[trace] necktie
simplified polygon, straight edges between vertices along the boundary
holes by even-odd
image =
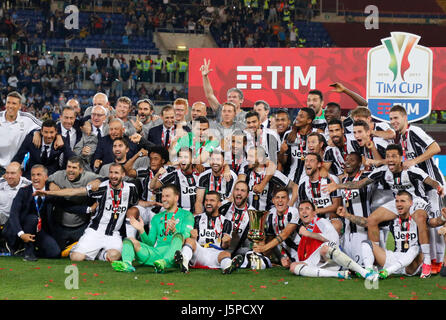
[[[39,196],[38,195],[37,202],[37,207],[36,209],[38,216],[37,231],[38,232],[40,232],[42,227],[42,222],[40,214],[40,212],[42,205],[43,199]]]
[[[98,127],[97,131],[97,135],[98,141],[102,136],[101,135],[101,131]]]
[[[167,129],[165,143],[165,147],[168,148],[169,146],[170,133],[170,129]]]
[[[44,145],[44,149],[41,155],[41,160],[42,164],[46,164],[46,163],[48,160],[48,146],[46,145]]]
[[[37,201],[37,205],[40,211],[40,208],[42,204],[43,200],[42,201],[42,197],[38,196]]]
[[[71,132],[70,130],[66,130],[66,137],[65,135],[66,140],[72,150],[71,145],[71,141],[70,132]]]

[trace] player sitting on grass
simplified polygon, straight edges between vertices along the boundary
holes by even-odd
[[[193,228],[194,219],[192,213],[177,206],[179,198],[179,191],[175,185],[166,185],[162,191],[162,203],[164,210],[153,217],[150,224],[149,234],[145,234],[144,223],[141,217],[137,220],[132,217],[130,220],[131,225],[139,231],[141,242],[133,238],[128,238],[123,241],[122,257],[122,261],[113,261],[112,268],[117,271],[134,272],[135,270],[132,263],[135,258],[137,262],[141,264],[155,267],[155,271],[159,273],[166,269],[174,266],[174,255],[176,251],[181,249],[183,244],[184,240],[190,236],[190,232]]]
[[[411,194],[404,190],[400,190],[396,196],[395,202],[398,213],[398,217],[390,222],[390,231],[394,239],[394,251],[387,250],[368,240],[362,242],[362,249],[363,261],[366,268],[372,268],[374,263],[384,268],[379,271],[379,278],[384,279],[393,274],[400,274],[412,276],[420,273],[424,258],[420,249],[417,224],[410,214],[410,210],[413,204],[413,198]],[[446,218],[446,210],[444,207],[441,217],[432,218],[427,221],[428,226],[433,227],[437,227],[445,224]]]
[[[313,277],[336,277],[346,279],[351,279],[349,270],[340,271],[341,267],[357,272],[363,277],[372,281],[376,281],[379,275],[372,270],[370,271],[363,268],[344,253],[338,248],[339,238],[338,233],[328,219],[317,217],[314,204],[309,200],[302,200],[298,206],[300,219],[303,225],[300,226],[299,231],[301,238],[298,248],[298,262],[293,262],[290,266],[290,272],[300,276]]]
[[[231,261],[231,253],[223,250],[228,248],[231,242],[232,226],[232,221],[220,214],[219,209],[221,202],[221,196],[219,192],[215,191],[209,191],[205,196],[204,207],[205,205],[205,212],[195,216],[195,220],[194,229],[190,231],[191,237],[186,239],[183,248],[175,253],[175,260],[181,269],[181,271],[185,273],[189,272],[189,265],[196,267],[221,268],[223,274],[227,274],[231,273],[241,265],[243,261],[243,255],[236,255]]]

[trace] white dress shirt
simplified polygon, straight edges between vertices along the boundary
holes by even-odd
[[[69,132],[69,138],[70,148],[72,151],[76,143],[76,132],[74,128],[71,128]],[[66,137],[67,133],[68,130],[66,129],[61,125],[61,133],[63,137]]]
[[[4,178],[0,178],[0,225],[5,225],[9,217],[12,204],[14,198],[21,187],[28,186],[32,182],[24,177],[21,177],[19,182],[17,186],[11,187]]]

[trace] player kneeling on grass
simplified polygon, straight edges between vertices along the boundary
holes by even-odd
[[[253,248],[254,252],[266,254],[271,250],[274,255],[276,255],[283,267],[289,268],[291,263],[297,260],[297,250],[300,239],[300,237],[297,231],[299,220],[299,213],[297,208],[288,206],[289,198],[287,187],[277,187],[274,191],[272,201],[275,207],[272,207],[266,220],[266,233],[270,240],[265,244],[261,243],[255,244]]]
[[[112,268],[117,271],[134,272],[135,270],[132,264],[134,259],[141,264],[155,267],[155,271],[159,273],[166,269],[174,266],[174,253],[181,248],[185,239],[190,236],[190,232],[193,228],[193,223],[194,219],[192,213],[177,206],[179,198],[179,191],[175,185],[166,185],[162,191],[162,203],[164,210],[153,217],[150,224],[149,234],[145,233],[144,223],[141,217],[137,220],[133,217],[130,218],[130,223],[140,234],[141,242],[133,238],[128,238],[123,241],[122,257],[122,261],[116,261],[112,262]]]
[[[351,279],[349,270],[340,271],[341,267],[357,272],[363,277],[374,282],[378,278],[378,274],[372,270],[370,271],[363,268],[344,253],[338,248],[339,238],[338,233],[328,219],[317,217],[314,204],[310,200],[305,200],[300,202],[298,207],[300,219],[303,225],[300,226],[299,231],[301,238],[298,248],[298,256],[299,262],[293,262],[290,267],[290,272],[300,276],[315,277],[336,277],[346,279]]]
[[[375,263],[384,268],[379,271],[379,277],[383,279],[387,278],[390,274],[400,274],[412,276],[420,273],[424,259],[423,254],[420,250],[418,231],[417,224],[410,214],[410,210],[413,204],[413,198],[411,194],[405,190],[401,190],[396,194],[395,202],[398,214],[398,217],[390,222],[390,230],[394,239],[394,252],[380,247],[370,240],[363,241],[361,245],[362,249],[363,261],[366,268],[371,269]],[[443,209],[441,217],[432,218],[427,221],[428,226],[433,227],[437,227],[445,224],[446,218],[446,209]]]
[[[185,273],[189,272],[189,264],[193,267],[221,268],[223,274],[227,274],[231,273],[240,266],[243,261],[243,255],[236,255],[231,261],[231,253],[223,250],[228,248],[231,242],[232,226],[232,222],[224,216],[219,213],[219,208],[221,204],[221,196],[219,192],[215,191],[209,191],[205,196],[204,207],[205,205],[205,212],[195,216],[194,230],[191,230],[191,237],[186,240],[183,248],[175,253],[175,260],[181,269],[181,271]]]

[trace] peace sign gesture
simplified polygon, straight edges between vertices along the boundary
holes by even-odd
[[[206,76],[212,71],[214,70],[210,69],[209,70],[210,62],[210,58],[207,62],[206,59],[204,59],[204,63],[200,68],[200,70],[202,74],[202,76]]]
[[[131,122],[133,126],[136,130],[137,133],[141,132],[143,125],[139,117],[139,115],[137,115],[136,120],[130,119]]]

